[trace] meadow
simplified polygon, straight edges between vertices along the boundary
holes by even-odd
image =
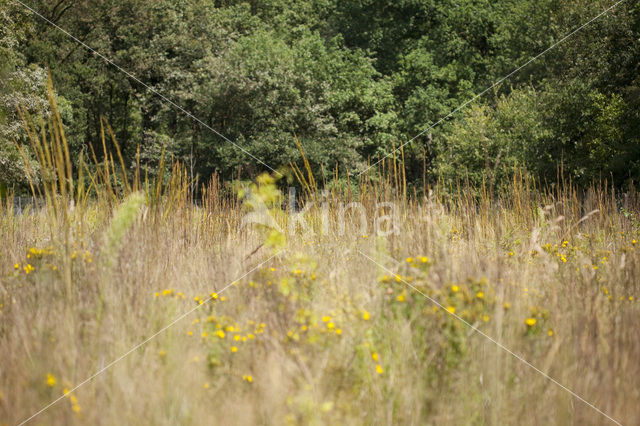
[[[569,182],[547,187],[516,171],[505,188],[434,185],[422,195],[407,189],[395,160],[343,187],[327,185],[324,192],[303,167],[293,172],[302,191],[300,202],[307,226],[289,226],[298,215],[287,209],[282,183],[264,174],[253,183],[227,185],[214,178],[194,195],[186,168],[168,158],[156,177],[145,177],[143,166],[126,176],[117,158],[102,162],[80,159],[77,170],[71,166],[63,130],[52,99],[54,115],[42,134],[26,120],[43,179],[32,179],[33,192],[43,203],[17,211],[10,196],[3,204],[0,217],[0,424],[77,424],[611,424],[640,424],[640,385],[640,223],[638,198],[633,188],[621,195],[603,181],[580,191]],[[248,212],[261,202],[279,228],[243,222]],[[110,138],[108,127],[103,125],[103,141]],[[394,204],[382,212],[380,202]],[[554,379],[556,384],[522,360]]]

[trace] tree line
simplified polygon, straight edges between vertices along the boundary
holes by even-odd
[[[424,131],[402,149],[408,182],[439,179],[502,182],[513,168],[522,167],[536,177],[551,182],[557,179],[559,166],[574,182],[585,183],[604,177],[622,186],[640,178],[640,4],[626,0],[564,40],[566,36],[611,6],[614,1],[550,0],[248,0],[33,0],[28,2],[46,21],[13,0],[0,0],[0,181],[3,187],[26,188],[25,166],[16,144],[29,156],[29,145],[16,109],[19,104],[34,115],[46,115],[46,77],[50,70],[73,158],[100,145],[101,117],[112,127],[128,168],[136,166],[136,155],[153,172],[163,150],[185,163],[193,175],[204,179],[216,172],[225,179],[241,173],[251,178],[266,167],[152,92],[163,95],[274,169],[301,161],[296,136],[315,174],[355,175]],[[143,86],[53,26],[57,25],[152,88]],[[563,39],[561,43],[497,85],[490,87],[521,65]],[[488,88],[487,92],[440,123],[449,113]],[[99,162],[104,154],[95,149]]]

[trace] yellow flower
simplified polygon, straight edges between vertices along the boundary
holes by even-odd
[[[373,360],[373,361],[377,362],[379,358],[378,354],[375,352],[374,351],[371,355],[371,356]]]
[[[331,318],[329,317],[331,316],[323,316],[322,319],[322,321],[326,323],[327,322],[329,322]]]
[[[530,327],[535,325],[537,321],[535,318],[527,318],[525,321],[526,325]]]
[[[205,389],[209,389],[210,385],[209,383],[204,383],[204,387]]]
[[[51,387],[55,386],[56,382],[56,379],[52,374],[48,373],[46,377],[46,382],[47,386]]]
[[[164,350],[159,350],[158,353],[159,356],[162,357],[166,356],[166,351]]]
[[[193,331],[190,330],[186,333],[190,336],[194,335],[193,334]]]
[[[486,322],[488,322],[490,318],[488,315],[484,315],[483,317],[483,321]]]
[[[398,302],[402,302],[406,299],[405,298],[404,294],[401,294],[397,296],[397,300]]]
[[[628,300],[631,301],[633,301],[633,296],[629,296]]]
[[[201,336],[203,337],[201,338],[205,338],[209,335],[208,334],[207,332],[202,332]]]
[[[370,319],[370,313],[368,311],[364,311],[362,315],[362,318],[367,321]]]
[[[479,291],[476,295],[477,298],[482,299],[483,299],[484,296],[483,292]]]
[[[447,309],[448,312],[452,314],[456,313],[455,312],[455,307],[451,306],[450,305]]]
[[[553,330],[549,329],[548,331],[548,335],[551,336],[553,335]]]
[[[251,375],[243,375],[242,377],[243,381],[247,381],[248,383],[252,383],[253,381],[253,379]]]
[[[241,336],[239,335],[235,335],[234,338],[235,341],[237,341],[241,340]]]
[[[80,406],[78,404],[74,404],[72,405],[72,409],[75,413],[79,413],[80,411]]]
[[[236,351],[237,353],[238,349],[236,346],[232,346],[231,348],[231,352],[235,353]]]
[[[213,292],[210,294],[212,299],[214,300],[218,299],[218,294],[215,292]]]
[[[453,285],[451,289],[454,293],[459,291],[459,287],[457,285]]]
[[[382,374],[383,373],[383,369],[378,363],[376,366],[376,371],[378,374]]]
[[[225,336],[225,332],[221,329],[217,331],[216,334],[220,339],[223,339]]]
[[[328,323],[327,324],[327,328],[330,330],[334,328],[335,327],[334,323],[330,322]]]
[[[342,334],[342,330],[339,328],[338,327],[335,331],[336,334],[340,335]]]
[[[19,269],[20,265],[17,263],[14,264],[14,269],[17,269],[15,270]]]
[[[415,260],[411,257],[407,257],[406,260],[407,263],[411,263]]]
[[[423,263],[428,263],[429,261],[428,257],[424,256],[420,256],[419,258],[422,264]]]

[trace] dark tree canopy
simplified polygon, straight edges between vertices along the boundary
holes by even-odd
[[[35,0],[28,3],[40,13],[275,169],[301,159],[293,137],[298,137],[315,173],[336,169],[356,173],[428,127],[613,4],[609,1],[489,0],[302,0],[220,0],[67,0],[47,1]],[[405,147],[405,161],[409,182],[421,182],[425,163],[429,179],[469,177],[473,180],[500,179],[509,167],[523,166],[536,176],[552,182],[559,164],[578,183],[607,176],[621,186],[640,177],[640,7],[637,2],[624,2]],[[20,5],[8,0],[0,0],[0,97],[0,180],[4,186],[25,186],[24,167],[14,143],[27,144],[16,111],[16,104],[46,114],[43,89],[47,68],[51,72],[72,149],[76,155],[100,143],[100,116],[112,126],[128,166],[134,167],[137,149],[152,171],[164,147],[203,179],[216,172],[227,178],[240,168],[253,177],[265,167]]]

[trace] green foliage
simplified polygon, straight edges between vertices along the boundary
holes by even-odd
[[[186,164],[191,176],[205,179],[216,172],[227,178],[243,173],[255,178],[266,167],[152,93],[161,93],[275,169],[301,159],[293,137],[298,137],[315,175],[330,175],[337,165],[341,177],[380,157],[448,115],[455,108],[552,45],[612,4],[607,1],[570,1],[406,0],[392,1],[282,0],[189,0],[74,2],[34,2],[39,12],[146,83],[144,87],[17,4],[3,0],[0,4],[0,49],[2,86],[0,90],[0,180],[11,185],[25,181],[25,168],[12,140],[25,141],[14,107],[17,102],[33,111],[46,104],[43,94],[44,69],[51,68],[72,156],[89,155],[100,142],[100,116],[110,122],[128,167],[135,165],[138,146],[141,161],[153,176],[163,150]],[[403,148],[408,183],[421,182],[425,167],[428,181],[443,175],[450,180],[468,175],[474,181],[503,179],[504,170],[520,164],[549,182],[556,179],[558,165],[580,182],[611,175],[618,184],[640,177],[640,82],[636,60],[640,44],[640,7],[635,2],[624,2],[509,78],[493,93],[477,99],[478,106],[466,109]],[[115,154],[115,145],[107,141],[107,156]],[[98,162],[103,161],[103,149],[95,149]]]
[[[33,31],[27,16],[23,13],[11,2],[3,0],[0,3],[0,79],[1,83],[0,88],[0,187],[15,186],[26,188],[27,183],[25,165],[15,143],[25,141],[22,121],[18,115],[16,106],[20,105],[26,110],[32,113],[42,111],[46,106],[47,102],[45,88],[46,74],[43,69],[34,64],[28,65],[20,51],[19,45]],[[34,171],[37,167],[29,154],[29,150],[25,148],[24,152],[30,166]]]

